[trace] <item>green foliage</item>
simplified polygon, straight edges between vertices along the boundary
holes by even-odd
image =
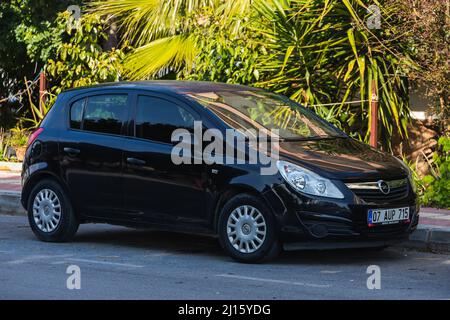
[[[20,119],[30,127],[30,129],[34,129],[37,128],[54,103],[56,99],[56,95],[55,95],[48,92],[46,94],[47,98],[45,102],[39,107],[36,106],[33,102],[30,96],[29,99],[29,104],[31,116],[29,117],[24,117]]]
[[[230,39],[220,35],[214,39],[202,39],[199,44],[202,49],[195,58],[194,68],[178,73],[178,78],[183,79],[203,81],[210,81],[241,84],[252,84],[260,80],[260,73],[257,67],[258,58],[262,55],[267,54],[264,47],[257,47],[243,37],[241,38]]]
[[[399,13],[404,22],[399,33],[402,37],[401,41],[406,42],[413,52],[414,60],[420,67],[411,71],[409,76],[415,86],[416,85],[422,88],[423,92],[431,101],[430,110],[435,115],[441,130],[445,130],[450,131],[450,70],[449,66],[450,46],[450,4],[449,0],[439,1],[425,0],[390,0],[400,7]]]
[[[16,157],[11,157],[11,148],[17,151],[17,149],[21,148],[23,149],[26,145],[28,140],[29,134],[29,130],[23,127],[20,121],[15,127],[8,131],[4,131],[1,127],[0,130],[0,161],[18,161],[16,152]]]
[[[70,5],[81,4],[82,0],[9,0],[0,2],[0,100],[24,88],[25,84],[25,77],[31,81],[43,66],[48,58],[54,53],[58,44],[58,34],[51,30],[55,25],[54,21],[58,12],[62,12]],[[0,103],[0,126],[11,127],[27,108],[23,108],[26,100],[19,97],[19,101]]]
[[[51,90],[53,93],[57,94],[66,89],[76,87],[89,85],[104,82],[117,81],[120,76],[123,54],[121,50],[112,49],[111,51],[104,51],[101,46],[102,42],[107,41],[106,22],[96,15],[84,15],[79,22],[79,27],[75,29],[64,29],[65,37],[58,48],[56,54],[56,58],[48,60],[45,70],[48,75],[53,86]],[[66,12],[58,16],[58,26],[66,26],[70,15]]]
[[[126,75],[131,79],[145,79],[154,77],[166,70],[183,71],[189,71],[193,66],[197,54],[204,51],[205,40],[213,41],[218,35],[223,34],[227,37],[236,34],[240,31],[240,27],[248,18],[251,1],[247,0],[226,1],[220,0],[175,0],[171,1],[163,0],[105,0],[99,1],[95,0],[90,2],[92,12],[107,16],[113,16],[126,40],[137,48],[128,55],[124,66]]]
[[[4,161],[5,160],[5,156],[7,147],[7,137],[5,132],[3,128],[0,127],[0,161]]]
[[[424,191],[422,200],[425,206],[433,206],[450,209],[450,137],[441,136],[438,141],[439,151],[434,153],[432,161],[432,167],[431,174],[424,177],[423,179]]]
[[[409,117],[409,111],[406,73],[413,64],[407,53],[407,48],[400,42],[392,41],[398,22],[395,18],[395,7],[381,4],[374,1],[381,9],[383,20],[382,28],[378,30],[368,29],[365,23],[368,17],[367,8],[361,1],[353,0],[293,0],[289,1],[279,0],[266,1],[258,0],[254,6],[258,13],[252,28],[263,35],[261,44],[267,47],[269,55],[260,61],[260,71],[271,74],[260,85],[287,95],[292,99],[307,105],[315,105],[352,100],[370,100],[373,81],[379,89],[379,113],[381,137],[386,147],[390,147],[390,137],[396,133],[406,136],[406,127]],[[345,127],[349,123],[348,129],[363,134],[367,142],[369,137],[370,103],[360,103],[359,110],[353,108],[353,114],[347,114],[339,121]],[[350,112],[339,105],[335,114],[340,115],[343,110]]]
[[[64,29],[60,26],[54,27],[51,22],[45,21],[39,26],[42,30],[35,26],[27,26],[24,24],[19,25],[15,31],[16,33],[16,37],[20,39],[26,45],[27,55],[32,62],[43,62],[54,55],[57,49],[61,44],[61,37]]]
[[[26,146],[29,134],[29,130],[25,128],[19,123],[16,127],[11,129],[11,134],[8,141],[9,145],[13,147],[22,147]]]

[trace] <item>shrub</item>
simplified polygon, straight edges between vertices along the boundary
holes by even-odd
[[[450,209],[450,137],[446,136],[441,136],[438,141],[438,151],[434,153],[433,158],[430,162],[431,164],[431,171],[429,175],[425,176],[422,180],[424,187],[422,201],[424,205]]]

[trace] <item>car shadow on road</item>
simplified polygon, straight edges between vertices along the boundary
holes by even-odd
[[[138,249],[173,252],[179,254],[196,254],[204,253],[217,256],[224,256],[216,238],[200,235],[142,229],[136,229],[121,227],[113,228],[115,229],[101,230],[84,230],[76,235],[74,241],[78,243],[91,243],[116,245]]]
[[[405,259],[405,252],[400,248],[396,247],[394,248],[388,248],[384,250],[376,251],[362,248],[356,249],[317,250],[307,250],[283,252],[278,259],[271,263],[276,264],[281,264],[286,265],[290,264],[295,265],[305,264],[310,265],[316,264],[331,265],[345,265],[378,264],[383,262],[401,260]]]
[[[221,248],[216,238],[200,235],[160,231],[136,229],[130,229],[121,227],[113,228],[109,227],[105,230],[98,230],[98,226],[95,230],[84,230],[77,235],[75,239],[76,243],[94,243],[108,245],[115,245],[137,249],[151,250],[168,252],[173,254],[190,255],[200,255],[223,261],[232,261]],[[350,265],[358,265],[362,263],[390,261],[406,259],[408,250],[396,247],[379,251],[368,249],[312,250],[285,251],[275,260],[268,262],[268,264],[293,265],[311,264],[328,265],[339,265],[343,264]]]

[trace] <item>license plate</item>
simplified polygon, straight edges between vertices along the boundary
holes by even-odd
[[[393,224],[401,222],[409,222],[409,207],[403,207],[405,208],[382,209],[370,209],[368,212],[368,225],[369,227],[377,225]]]

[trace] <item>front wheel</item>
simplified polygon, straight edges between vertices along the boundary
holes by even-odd
[[[70,241],[74,236],[78,228],[79,223],[73,211],[69,198],[59,184],[52,180],[43,180],[32,189],[28,203],[28,218],[30,226],[37,238],[43,241],[56,242],[61,242]]]
[[[232,258],[240,262],[253,263],[265,261],[269,260],[277,256],[281,249],[273,216],[270,211],[259,198],[251,195],[242,194],[234,197],[226,203],[221,212],[219,219],[219,238],[222,246]]]

